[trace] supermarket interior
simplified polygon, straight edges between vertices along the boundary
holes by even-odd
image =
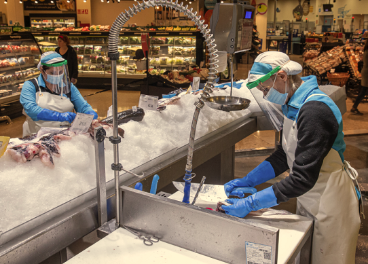
[[[368,0],[152,0],[0,0],[0,190],[1,195],[0,210],[5,215],[0,222],[0,263],[105,263],[122,259],[133,262],[139,254],[137,263],[164,256],[163,263],[286,263],[368,263],[368,220],[362,212],[368,210],[368,60]],[[206,186],[223,185],[230,180],[242,178],[280,149],[285,149],[282,128],[286,123],[277,126],[277,115],[286,116],[285,102],[297,92],[285,89],[284,95],[289,96],[281,107],[267,98],[267,92],[278,90],[275,67],[266,56],[273,56],[281,68],[291,62],[298,64],[301,70],[287,76],[296,75],[302,84],[314,76],[320,92],[329,97],[339,129],[344,138],[343,171],[355,171],[360,178],[349,175],[358,194],[360,226],[357,239],[349,241],[354,251],[338,254],[326,246],[326,255],[339,256],[341,262],[333,258],[316,257],[313,234],[320,219],[311,213],[307,216],[299,212],[299,193],[276,205],[273,211],[258,211],[245,217],[244,223],[221,215],[215,222],[220,206],[217,202],[210,206],[203,193]],[[218,242],[209,230],[229,222],[229,229],[247,233],[244,252],[244,240],[234,240],[234,246],[226,244],[235,234],[218,231],[225,241]],[[147,240],[137,231],[160,234],[157,250],[136,249],[138,242],[130,239],[135,236],[152,245],[151,236]],[[262,190],[291,178],[294,170],[289,163],[279,177],[263,181],[256,189]],[[187,191],[176,186],[192,182],[197,187],[190,189],[191,208],[161,199],[182,201],[177,196]],[[151,194],[156,175],[161,176],[154,192],[160,199],[130,191],[136,189]],[[272,67],[268,79],[254,79],[265,67]],[[197,198],[197,206],[212,209],[214,218],[193,208]],[[136,213],[129,206],[135,198],[141,209]],[[122,255],[107,252],[116,246],[124,248]],[[108,241],[103,240],[119,227],[124,229]],[[264,257],[254,257],[254,247],[264,251]],[[51,73],[52,68],[62,68],[63,76]],[[153,214],[162,209],[165,205],[172,213]],[[170,221],[177,221],[182,231],[177,231]],[[345,228],[334,224],[336,232]],[[294,167],[298,150],[294,149]],[[294,129],[298,115],[293,115]],[[345,240],[337,235],[334,240]],[[57,102],[60,96],[66,102]],[[261,100],[268,102],[266,109]],[[344,218],[345,224],[353,219]]]

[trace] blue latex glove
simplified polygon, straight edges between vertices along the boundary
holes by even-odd
[[[62,113],[54,111],[47,109],[42,109],[42,111],[37,115],[37,119],[39,120],[50,121],[55,121],[62,122],[66,121],[70,123],[72,123],[74,119],[76,116],[76,114],[72,112],[66,112]]]
[[[230,181],[224,185],[225,192],[227,196],[231,195],[240,197],[240,198],[244,197],[244,193],[240,191],[239,192],[235,191],[231,191],[235,188],[238,187],[253,187],[269,180],[275,178],[275,173],[273,168],[271,164],[267,161],[263,161],[263,162],[250,172],[249,171],[248,175],[240,179],[235,179],[231,181]]]
[[[277,199],[274,193],[272,186],[248,197],[243,199],[229,199],[225,200],[232,205],[227,206],[223,205],[222,208],[226,214],[238,217],[243,218],[247,215],[252,211],[256,211],[265,208],[269,208],[277,205]]]
[[[94,119],[97,119],[98,117],[97,113],[96,112],[92,110],[93,111],[89,111],[85,112],[85,114],[89,114],[94,116],[93,120]]]
[[[222,84],[217,85],[214,87],[219,88],[225,88],[225,86],[227,86],[231,87],[231,83],[224,83]],[[240,82],[233,82],[233,88],[235,88],[240,89],[242,85],[242,83]]]

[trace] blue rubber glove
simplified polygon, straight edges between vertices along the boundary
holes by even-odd
[[[44,109],[37,115],[37,119],[39,120],[50,121],[55,121],[62,122],[66,121],[70,123],[72,123],[74,119],[76,116],[76,114],[72,112],[66,112],[62,113],[54,111],[48,109]]]
[[[238,217],[243,218],[247,215],[252,211],[256,211],[265,208],[269,208],[277,205],[277,199],[274,193],[272,186],[243,199],[229,199],[225,200],[232,205],[227,206],[223,205],[222,208],[226,214]]]
[[[271,164],[267,161],[263,161],[263,162],[250,172],[249,171],[248,175],[240,179],[235,179],[231,181],[230,181],[224,185],[225,192],[227,196],[231,195],[240,197],[240,198],[244,197],[244,193],[240,191],[239,192],[235,191],[231,191],[235,188],[238,187],[253,187],[269,180],[275,178],[275,173],[273,168]]]
[[[92,110],[93,111],[89,111],[85,112],[85,114],[89,114],[94,116],[93,120],[94,119],[97,119],[98,117],[97,113],[96,112]]]

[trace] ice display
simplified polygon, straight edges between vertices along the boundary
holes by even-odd
[[[96,187],[94,144],[89,135],[78,135],[69,140],[60,142],[60,157],[54,157],[54,168],[46,167],[38,158],[22,164],[17,163],[6,153],[0,160],[0,186],[1,199],[0,210],[2,214],[0,225],[0,231],[5,232],[42,214]],[[168,105],[165,111],[146,111],[144,119],[140,122],[131,121],[119,126],[125,130],[124,138],[119,146],[120,161],[126,170],[132,169],[153,159],[171,150],[188,144],[190,129],[195,107],[194,103],[200,95],[188,94],[182,96],[176,105]],[[241,111],[229,112],[218,111],[205,106],[201,111],[197,127],[196,139],[201,137],[243,116],[251,116],[251,109],[258,109],[250,93],[243,82],[242,89],[233,89],[233,96],[248,98],[252,101],[250,108]],[[113,179],[113,172],[110,167],[113,162],[113,151],[112,144],[105,139],[106,177],[108,181]],[[230,88],[224,90],[214,91],[213,95],[230,95]],[[112,129],[107,130],[107,136],[112,136]]]

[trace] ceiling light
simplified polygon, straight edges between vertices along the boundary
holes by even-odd
[[[192,4],[191,0],[189,3],[190,4]]]
[[[53,0],[50,1],[53,5],[54,1]]]
[[[38,2],[39,1],[35,0],[35,3],[38,4]]]
[[[120,3],[120,0],[117,0],[118,3]]]
[[[22,4],[23,2],[24,1],[20,0],[19,3]]]
[[[104,0],[101,0],[101,2],[104,2]]]
[[[4,0],[4,4],[7,4],[7,0]]]
[[[108,3],[111,1],[107,0],[107,4]]]
[[[67,0],[67,3],[70,3],[70,0]]]
[[[84,0],[85,3],[88,1]]]
[[[221,1],[221,3],[224,3],[224,1]]]

